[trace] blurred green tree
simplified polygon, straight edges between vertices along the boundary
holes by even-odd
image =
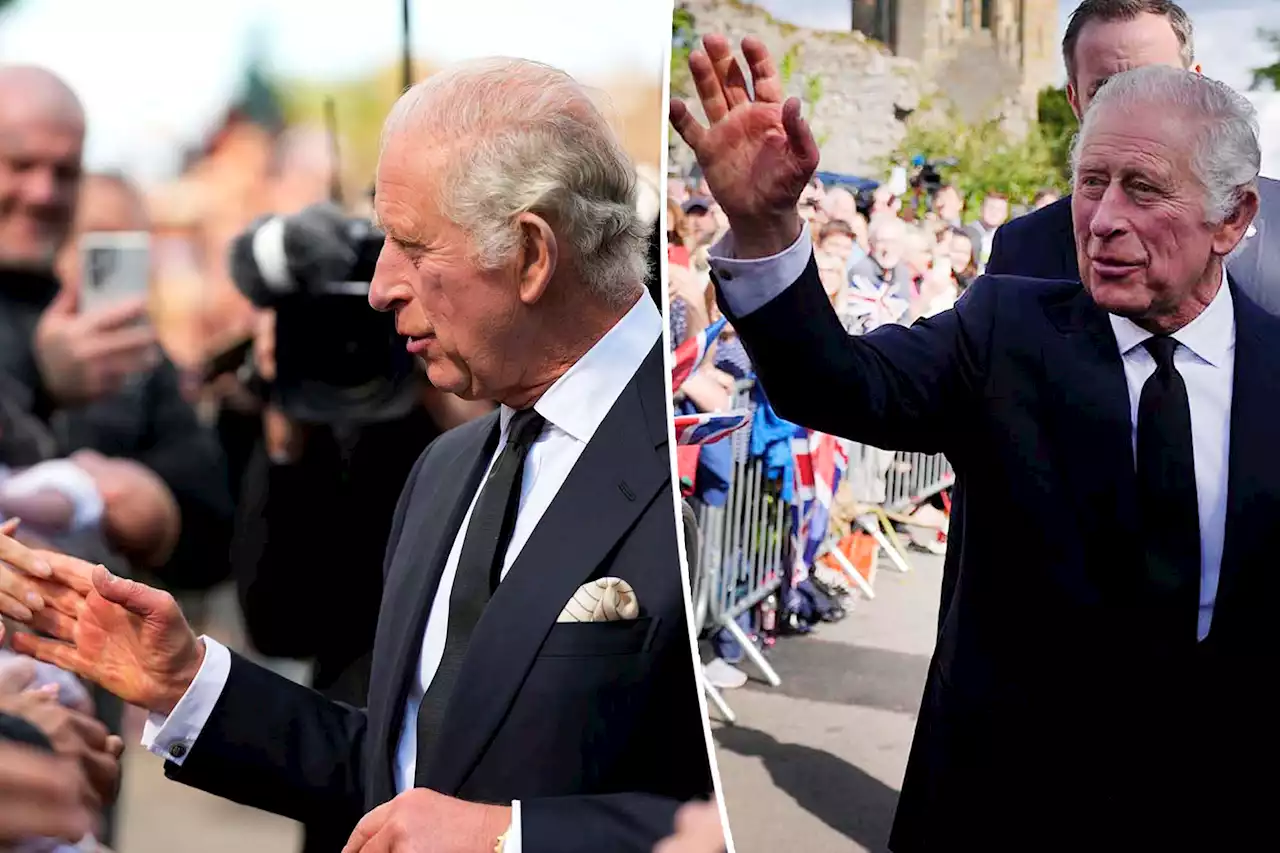
[[[1064,181],[1070,181],[1070,166],[1069,162],[1071,145],[1079,125],[1067,98],[1066,89],[1049,87],[1042,90],[1038,95],[1038,117],[1039,131],[1051,150],[1053,159],[1057,165]]]
[[[1252,80],[1250,88],[1254,90],[1265,89],[1280,91],[1280,30],[1261,28],[1257,32],[1258,38],[1262,40],[1277,57],[1277,60],[1268,65],[1252,69]]]
[[[906,121],[906,135],[893,153],[883,162],[882,174],[898,163],[910,163],[915,156],[931,160],[954,158],[957,165],[940,170],[944,179],[955,185],[965,200],[968,211],[977,210],[983,195],[992,191],[1003,192],[1014,204],[1028,204],[1039,189],[1051,188],[1064,193],[1068,185],[1051,143],[1040,126],[1034,125],[1024,137],[1019,138],[1009,135],[997,118],[979,122],[965,121],[955,109],[928,109],[926,104]],[[920,197],[917,202],[923,207],[925,199]]]
[[[672,44],[670,77],[672,94],[688,97],[692,95],[692,82],[688,68],[689,55],[696,43],[698,37],[694,15],[686,3],[680,2],[674,10],[672,20]]]

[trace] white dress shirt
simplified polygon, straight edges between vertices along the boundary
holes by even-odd
[[[1233,302],[1224,271],[1222,284],[1210,304],[1192,321],[1172,335],[1180,344],[1174,355],[1175,366],[1183,378],[1189,398],[1201,544],[1201,583],[1197,636],[1203,640],[1209,632],[1218,586],[1225,531],[1230,423],[1233,384],[1236,331]],[[709,250],[710,266],[722,283],[723,298],[734,313],[741,317],[755,311],[785,291],[802,274],[813,252],[809,228],[803,228],[799,237],[788,249],[771,257],[747,260],[735,259],[732,231]],[[1129,392],[1135,464],[1138,408],[1142,387],[1157,367],[1142,342],[1152,335],[1126,318],[1108,315],[1122,359]]]
[[[543,394],[533,407],[548,422],[526,456],[518,512],[501,573],[505,576],[605,417],[662,334],[662,314],[646,292],[619,322]],[[416,675],[409,689],[396,755],[394,774],[398,793],[413,788],[416,767],[416,724],[418,707],[439,666],[444,651],[450,596],[464,539],[478,495],[477,491],[454,539],[427,621]],[[206,658],[189,689],[168,717],[152,714],[144,727],[143,747],[180,765],[212,712],[230,670],[230,654],[224,646],[205,636]],[[504,853],[519,853],[521,846],[519,801],[515,801]],[[489,463],[490,468],[506,442],[508,425],[515,410],[503,406],[500,413],[501,436]]]

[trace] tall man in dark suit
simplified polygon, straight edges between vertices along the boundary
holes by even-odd
[[[1152,64],[1191,69],[1194,62],[1193,24],[1183,8],[1168,0],[1084,0],[1072,14],[1061,46],[1068,76],[1067,95],[1078,120],[1102,85],[1113,75],[1127,69]],[[1071,220],[1071,200],[1069,195],[1041,209],[1008,222],[996,232],[986,272],[1078,281],[1080,277]],[[1261,307],[1280,316],[1280,181],[1259,177],[1260,210],[1247,235],[1228,260],[1228,269],[1237,285]]]
[[[469,62],[435,75],[406,92],[387,120],[377,177],[376,212],[386,236],[369,297],[375,308],[390,311],[436,387],[467,399],[497,399],[501,410],[451,431],[430,444],[410,475],[392,524],[367,711],[335,704],[233,655],[211,639],[197,640],[168,596],[65,558],[48,556],[65,588],[43,584],[49,601],[32,623],[58,640],[15,639],[15,647],[75,671],[153,712],[144,742],[167,759],[168,776],[222,796],[304,821],[346,815],[354,829],[347,851],[646,851],[671,832],[679,803],[711,794],[708,747],[699,701],[677,547],[660,313],[644,289],[647,231],[633,207],[635,170],[585,90],[561,72],[522,59]],[[345,575],[368,567],[315,565],[312,582],[342,584]],[[324,529],[317,537],[342,537],[343,529]]]
[[[965,488],[955,506],[945,570],[956,578],[927,681],[891,843],[894,851],[1250,849],[1270,830],[1280,743],[1269,698],[1279,642],[1273,612],[1280,586],[1271,544],[1280,506],[1280,458],[1274,452],[1274,405],[1280,397],[1280,321],[1255,306],[1224,270],[1224,260],[1242,239],[1257,210],[1258,126],[1250,103],[1230,88],[1188,71],[1151,65],[1115,76],[1086,114],[1077,151],[1072,212],[1084,284],[999,275],[978,278],[954,308],[909,327],[889,326],[859,338],[845,334],[823,291],[795,203],[819,159],[817,145],[761,41],[744,40],[754,100],[724,38],[708,37],[689,62],[711,128],[701,127],[682,103],[672,103],[672,123],[691,146],[733,229],[711,253],[720,298],[781,417],[876,446],[947,454]]]

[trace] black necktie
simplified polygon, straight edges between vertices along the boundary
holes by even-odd
[[[508,426],[507,442],[491,468],[481,490],[468,524],[450,596],[446,638],[441,662],[420,704],[416,720],[417,738],[415,785],[421,787],[442,728],[445,712],[473,632],[501,577],[501,571],[518,510],[523,468],[529,449],[542,430],[545,420],[531,408],[514,413]]]
[[[1155,336],[1143,342],[1158,367],[1142,388],[1138,411],[1136,469],[1145,561],[1145,603],[1153,634],[1149,639],[1168,649],[1195,647],[1199,607],[1201,547],[1189,401],[1185,383],[1172,361],[1178,342],[1166,336]]]

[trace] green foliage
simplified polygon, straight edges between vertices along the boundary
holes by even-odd
[[[1251,89],[1269,89],[1275,91],[1280,91],[1280,30],[1262,28],[1258,30],[1257,36],[1267,44],[1274,54],[1277,54],[1277,60],[1266,66],[1252,69],[1252,76]]]
[[[690,96],[691,80],[688,68],[689,56],[697,40],[696,23],[694,16],[686,4],[682,2],[674,9],[672,21],[672,43],[670,76],[671,92]]]
[[[1068,100],[1065,88],[1048,87],[1041,91],[1038,96],[1038,120],[1040,132],[1050,149],[1064,181],[1070,179],[1069,159],[1071,143],[1078,128],[1078,124]]]
[[[997,118],[978,123],[966,121],[953,109],[924,113],[917,111],[906,123],[906,134],[902,142],[884,163],[881,171],[887,173],[894,164],[908,163],[918,155],[930,160],[953,158],[958,161],[956,167],[942,170],[945,179],[957,186],[970,211],[977,210],[983,195],[992,191],[1003,192],[1015,204],[1028,204],[1039,189],[1052,188],[1065,193],[1067,184],[1050,141],[1039,126],[1034,126],[1023,139],[1011,138]]]
[[[779,76],[784,87],[788,87],[796,72],[799,59],[800,47],[798,43],[793,43],[788,49],[781,59],[778,66]]]

